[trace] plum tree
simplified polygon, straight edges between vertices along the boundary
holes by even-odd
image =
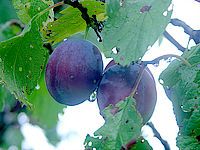
[[[100,111],[100,112],[103,117],[103,113],[102,111],[111,104],[115,105],[116,104],[121,100],[125,100],[126,97],[130,95],[135,85],[140,72],[141,66],[142,65],[137,64],[133,64],[127,67],[124,67],[119,65],[112,62],[110,62],[106,68],[105,70],[106,70],[100,83],[97,92],[97,101]],[[136,108],[143,118],[143,123],[146,123],[150,118],[151,117],[155,107],[157,99],[157,93],[156,88],[155,81],[152,74],[148,68],[146,67],[143,72],[141,79],[135,93],[133,97],[135,98],[136,102]],[[115,114],[117,111],[117,109],[113,108],[111,113]]]
[[[71,39],[64,41],[59,45],[58,45],[51,55],[48,61],[45,74],[45,79],[47,88],[50,94],[57,102],[68,105],[76,105],[81,103],[88,99],[92,92],[96,89],[99,82],[102,77],[103,67],[103,63],[101,54],[97,46],[90,42],[86,40],[82,39]]]

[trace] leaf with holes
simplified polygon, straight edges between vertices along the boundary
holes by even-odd
[[[200,143],[199,145],[200,139],[200,108],[199,106],[197,109],[195,109],[190,119],[184,121],[183,124],[184,128],[182,129],[181,130],[179,135],[177,139],[177,144],[180,149],[189,150],[193,149],[197,150],[200,149]]]
[[[142,123],[142,119],[139,113],[136,111],[135,106],[135,101],[131,96],[127,98],[126,97],[126,101],[121,101],[115,106],[120,108],[119,109],[119,113],[118,111],[114,116],[110,111],[111,107],[114,107],[111,105],[105,109],[103,113],[105,114],[106,121],[104,125],[94,133],[95,136],[102,137],[100,140],[99,138],[96,140],[92,142],[98,142],[94,145],[101,145],[101,148],[110,150],[111,149],[119,149],[123,146],[124,146],[130,141],[134,139],[138,139],[141,133]],[[91,138],[87,138],[85,142],[87,148],[91,148],[90,147]]]
[[[171,15],[171,11],[168,11],[168,8],[172,0],[144,0],[136,1],[130,0],[122,1],[116,0],[118,1],[107,0],[107,6],[106,13],[108,16],[108,18],[102,33],[104,49],[104,53],[106,57],[110,57],[114,58],[115,62],[119,63],[124,66],[125,65],[129,65],[132,61],[136,61],[143,57],[148,48],[148,46],[152,46],[163,32],[170,20]],[[117,48],[118,53],[112,52],[112,48]]]
[[[43,46],[43,41],[40,34],[39,27],[43,26],[42,25],[42,22],[47,20],[42,20],[42,18],[40,18],[40,15],[45,16],[43,15],[47,16],[48,12],[44,14],[43,14],[36,15],[26,26],[26,27],[20,35],[3,42],[0,45],[0,79],[4,84],[10,91],[10,92],[16,96],[16,98],[26,103],[26,98],[23,93],[31,94],[37,84],[38,81],[40,77],[40,75],[43,69],[44,63],[46,59],[46,54],[47,50]]]
[[[13,4],[16,10],[17,10],[17,14],[19,18],[22,22],[26,24],[37,14],[47,8],[51,5],[53,4],[53,0],[33,0],[35,1],[31,0],[13,0]],[[53,18],[53,11],[49,11],[52,12],[49,15],[50,18]],[[46,18],[47,17],[43,16],[42,20],[45,20]]]
[[[85,20],[81,17],[81,12],[76,8],[71,7],[73,6],[69,6],[69,7],[59,13],[63,14],[62,16],[53,22],[50,22],[47,26],[45,30],[42,35],[45,39],[46,37],[48,44],[49,42],[55,44],[61,41],[65,38],[79,32],[85,31],[86,29],[86,24]],[[79,3],[81,3],[83,7],[87,8],[89,17],[92,17],[92,15],[96,15],[98,21],[104,20],[105,19],[104,15],[105,11],[105,7],[104,3],[97,1],[83,1]]]
[[[200,95],[200,87],[198,83],[200,70],[199,63],[200,65],[200,46],[196,46],[191,49],[192,50],[185,51],[183,55],[181,56],[188,60],[192,67],[188,67],[183,64],[182,62],[177,60],[170,65],[167,69],[162,72],[160,76],[160,80],[163,80],[163,85],[166,89],[166,87],[171,88],[173,89],[172,96],[171,98],[173,103],[174,108],[174,112],[176,116],[177,122],[179,126],[182,126],[182,121],[185,119],[189,119],[190,116],[192,112],[195,108],[199,106],[200,102],[199,103]]]
[[[200,45],[197,45],[189,50],[184,52],[185,53],[181,56],[188,60],[192,67],[188,67],[183,64],[182,62],[178,61],[173,62],[168,68],[161,73],[160,77],[163,81],[163,86],[172,88],[173,90],[171,99],[173,104],[175,116],[180,129],[180,133],[178,137],[177,138],[177,144],[180,149],[199,149],[200,126],[200,86],[199,82],[200,78],[199,73],[200,75]]]

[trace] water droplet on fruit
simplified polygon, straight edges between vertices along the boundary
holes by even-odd
[[[136,90],[135,94],[137,95],[138,93]]]
[[[153,63],[154,67],[158,67],[159,66],[159,62],[158,62],[154,64]]]
[[[29,57],[29,60],[32,61],[32,57]]]
[[[33,48],[33,45],[30,45],[30,48]]]
[[[66,38],[62,41],[66,41],[68,39]]]
[[[166,88],[168,91],[170,89],[167,85]]]
[[[74,76],[72,75],[70,75],[70,79],[74,79]]]
[[[96,100],[96,91],[92,93],[89,98],[89,101],[92,102]]]
[[[41,88],[40,87],[38,83],[36,87],[35,87],[37,90]]]
[[[19,67],[19,71],[21,72],[22,71],[22,67]]]

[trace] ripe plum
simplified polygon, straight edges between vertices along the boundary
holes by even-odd
[[[58,102],[64,104],[73,106],[81,103],[88,99],[92,93],[97,87],[99,82],[102,77],[103,69],[103,63],[101,54],[97,46],[86,40],[82,39],[71,39],[64,41],[59,45],[58,45],[51,55],[48,61],[45,74],[45,79],[47,88],[51,96]]]
[[[102,111],[111,104],[115,105],[116,104],[121,100],[125,100],[126,97],[130,95],[136,82],[140,72],[141,66],[142,65],[137,64],[133,64],[127,67],[124,67],[117,64],[115,64],[111,61],[108,65],[105,70],[106,70],[100,83],[97,92],[97,101],[100,111],[101,115],[103,115]],[[135,93],[133,97],[135,98],[136,102],[136,108],[143,118],[143,123],[146,123],[150,118],[151,117],[155,107],[157,99],[157,93],[156,88],[155,81],[152,74],[148,68],[146,66],[143,73],[140,81]],[[115,114],[117,109],[113,109],[113,113]]]

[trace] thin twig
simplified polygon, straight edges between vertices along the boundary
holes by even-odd
[[[191,35],[191,34],[193,30],[193,29],[184,22],[178,19],[171,19],[170,22],[172,25],[182,27],[183,28],[185,33],[189,35]]]
[[[180,56],[173,54],[166,54],[168,55],[163,55],[158,57],[151,61],[144,61],[141,63],[145,65],[150,64],[158,64],[160,60],[165,59],[167,59],[171,57],[175,57],[184,63],[186,66],[191,67],[191,64],[184,58]]]
[[[191,40],[192,39],[193,39],[195,43],[196,44],[200,43],[200,30],[195,30],[191,28],[191,27],[181,20],[177,19],[171,19],[170,23],[175,26],[178,26],[183,28],[185,33],[189,35]]]
[[[165,149],[166,150],[170,150],[170,147],[167,141],[163,139],[162,138],[160,134],[154,126],[152,122],[148,122],[147,124],[150,128],[151,126],[151,128],[153,131],[155,137],[158,138],[163,145]]]
[[[79,11],[83,14],[81,15],[82,17],[86,22],[86,23],[88,26],[93,28],[95,32],[99,39],[99,43],[100,41],[101,43],[102,39],[99,33],[100,31],[101,33],[101,29],[102,23],[97,21],[96,17],[94,14],[91,19],[91,16],[90,18],[87,12],[87,8],[85,8],[82,6],[83,5],[79,3],[78,0],[74,0],[73,2],[70,0],[64,0],[64,3],[69,5],[75,8],[79,9]]]
[[[186,48],[185,48],[178,43],[167,31],[164,31],[163,34],[167,40],[168,39],[175,47],[176,45],[177,49],[183,52],[184,52]]]

